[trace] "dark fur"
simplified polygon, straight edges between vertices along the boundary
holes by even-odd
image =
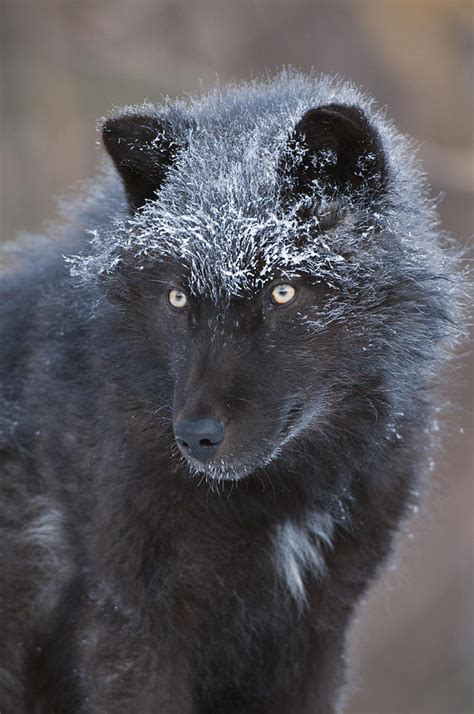
[[[345,260],[357,268],[343,276],[273,267],[272,281],[293,282],[299,287],[297,303],[279,308],[269,303],[268,278],[250,295],[203,294],[190,286],[190,309],[179,315],[166,301],[170,285],[192,285],[192,266],[168,252],[138,253],[120,248],[120,261],[79,284],[60,256],[85,250],[79,228],[106,225],[110,214],[127,221],[127,203],[113,179],[102,183],[95,202],[84,204],[70,234],[35,257],[31,266],[3,276],[0,303],[0,578],[0,714],[131,714],[328,714],[336,710],[344,677],[345,638],[355,605],[385,559],[411,497],[429,421],[426,390],[450,329],[451,294],[448,279],[426,255],[416,234],[410,250],[376,218],[396,202],[397,160],[364,109],[347,105],[327,100],[284,131],[275,172],[279,207],[323,236],[356,210],[365,218],[350,228]],[[199,119],[188,116],[181,137],[176,129],[184,108],[161,119],[142,110],[106,122],[103,139],[123,179],[132,212],[141,206],[152,212],[157,187],[177,194],[169,168],[177,162],[176,177],[186,175],[186,157],[199,140]],[[174,443],[173,426],[179,418],[196,418],[210,414],[226,421],[225,465],[193,474]],[[327,544],[316,529],[290,547],[284,524],[303,528],[309,512],[332,524]],[[289,562],[299,566],[305,592],[282,576],[275,543],[287,543]],[[326,147],[337,153],[337,164],[311,160]],[[331,209],[310,224],[326,196],[331,197]],[[419,219],[428,241],[438,241],[428,220]],[[433,216],[422,192],[413,197]],[[317,556],[325,562],[318,572],[309,566]],[[369,272],[363,272],[367,256],[375,257]],[[279,80],[290,95],[292,78]]]

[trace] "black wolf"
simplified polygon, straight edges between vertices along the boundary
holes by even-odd
[[[34,253],[29,243],[13,269],[3,271],[0,296],[0,710],[2,714],[326,714],[338,710],[344,677],[345,639],[355,606],[390,551],[393,536],[411,503],[429,429],[428,386],[455,337],[456,263],[444,246],[433,206],[409,145],[365,96],[340,80],[284,72],[273,80],[217,89],[201,99],[130,108],[103,123],[103,140],[111,160],[100,177],[69,209],[66,224]]]

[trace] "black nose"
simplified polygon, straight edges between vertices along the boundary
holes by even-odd
[[[205,462],[212,458],[217,452],[218,448],[224,437],[224,425],[219,420],[212,418],[205,418],[193,421],[180,421],[175,428],[175,438],[182,451],[186,454],[192,456],[201,462]]]

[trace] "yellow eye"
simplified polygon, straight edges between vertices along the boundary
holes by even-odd
[[[280,305],[287,304],[293,300],[296,294],[296,289],[292,285],[288,284],[279,284],[274,287],[271,294],[272,303]]]
[[[181,290],[174,288],[169,291],[168,295],[168,299],[171,305],[176,308],[180,309],[186,307],[187,303],[188,303],[188,299],[185,293]]]

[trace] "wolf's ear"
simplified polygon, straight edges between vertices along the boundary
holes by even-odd
[[[156,192],[164,181],[166,174],[176,158],[179,148],[173,139],[169,126],[163,121],[155,117],[138,115],[123,115],[116,118],[108,119],[103,126],[102,136],[105,147],[112,159],[123,181],[132,211],[143,205],[146,199],[153,199]]]
[[[278,169],[282,182],[282,192],[284,199],[308,197],[317,184],[324,193],[343,192],[348,195],[358,194],[362,197],[372,198],[383,193],[386,187],[388,174],[387,162],[379,134],[359,107],[339,104],[330,104],[308,110],[297,124],[290,135],[286,148],[281,157]]]

